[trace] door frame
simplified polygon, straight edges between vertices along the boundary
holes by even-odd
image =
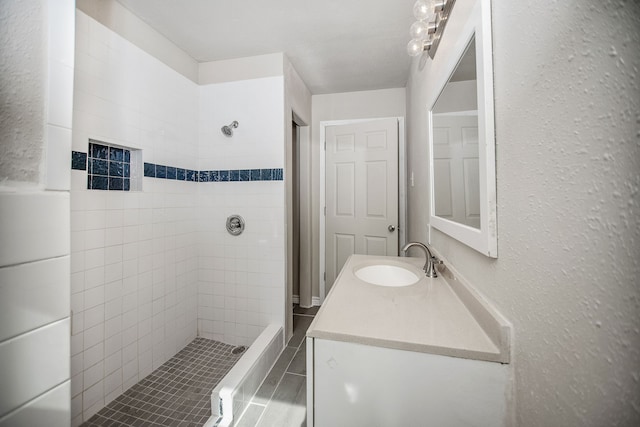
[[[325,279],[326,263],[326,249],[325,244],[326,218],[325,214],[326,198],[325,180],[326,176],[326,127],[344,125],[388,119],[396,119],[398,122],[398,202],[399,206],[398,213],[398,242],[399,246],[398,250],[406,244],[406,189],[405,125],[405,118],[399,116],[393,117],[380,117],[361,119],[335,120],[327,121],[320,121],[320,140],[321,144],[320,157],[320,189],[319,234],[320,238],[319,259],[319,293],[320,303],[323,302],[326,296],[326,283]]]

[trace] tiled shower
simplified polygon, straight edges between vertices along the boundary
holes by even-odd
[[[284,229],[285,225],[283,168],[284,158],[284,93],[282,76],[199,86],[77,10],[72,160],[71,183],[71,371],[72,425],[79,425],[181,350],[198,335],[234,345],[249,345],[269,323],[283,323],[285,294],[284,275]],[[226,218],[233,214],[243,215],[247,230],[239,237],[228,234],[225,227]],[[240,123],[232,138],[222,134],[219,127],[236,119]]]

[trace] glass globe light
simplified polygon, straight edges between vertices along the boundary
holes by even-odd
[[[410,28],[410,34],[413,39],[424,40],[428,39],[429,35],[429,27],[426,21],[416,21]]]
[[[414,17],[418,20],[428,20],[432,14],[434,9],[434,4],[433,4],[435,0],[417,0],[413,7],[413,11]]]
[[[424,50],[424,40],[412,39],[407,45],[407,52],[410,56],[414,57],[420,55]]]

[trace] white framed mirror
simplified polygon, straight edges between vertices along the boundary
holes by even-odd
[[[430,226],[443,232],[489,257],[497,258],[497,224],[493,79],[492,53],[489,0],[476,0],[468,21],[442,36],[454,38],[453,49],[439,52],[441,64],[433,86],[435,90],[428,104],[428,115],[431,201],[430,206]]]

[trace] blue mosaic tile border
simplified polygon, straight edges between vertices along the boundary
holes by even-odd
[[[200,171],[198,173],[198,182],[229,182],[252,181],[283,181],[283,168],[276,168],[274,169],[253,169],[231,170],[222,170]]]
[[[148,177],[173,180],[197,182],[198,171],[186,169],[144,162],[144,176]]]
[[[225,170],[219,170],[199,171],[179,168],[144,162],[144,176],[147,177],[182,181],[201,182],[231,182],[254,181],[283,181],[283,168],[259,169]],[[88,158],[87,153],[72,151],[72,169],[77,170],[89,170],[90,173],[94,171],[93,158]],[[105,185],[100,179],[98,185],[107,187],[98,189],[108,189],[109,183],[107,180]],[[89,161],[89,167],[87,167],[87,158]],[[99,164],[94,166],[100,168]],[[88,185],[93,185],[89,181]],[[94,187],[88,186],[89,189]]]
[[[71,168],[74,170],[87,170],[87,153],[82,152],[72,151],[72,157]]]
[[[176,168],[168,166],[149,163],[144,163],[144,176],[149,177],[165,179],[190,181],[197,182],[228,182],[251,181],[283,181],[283,168],[263,169],[221,170],[200,171]]]
[[[144,162],[144,176],[146,177],[197,182],[228,182],[251,181],[279,181],[283,180],[283,168],[267,169],[220,170],[200,171],[176,168],[168,166]]]

